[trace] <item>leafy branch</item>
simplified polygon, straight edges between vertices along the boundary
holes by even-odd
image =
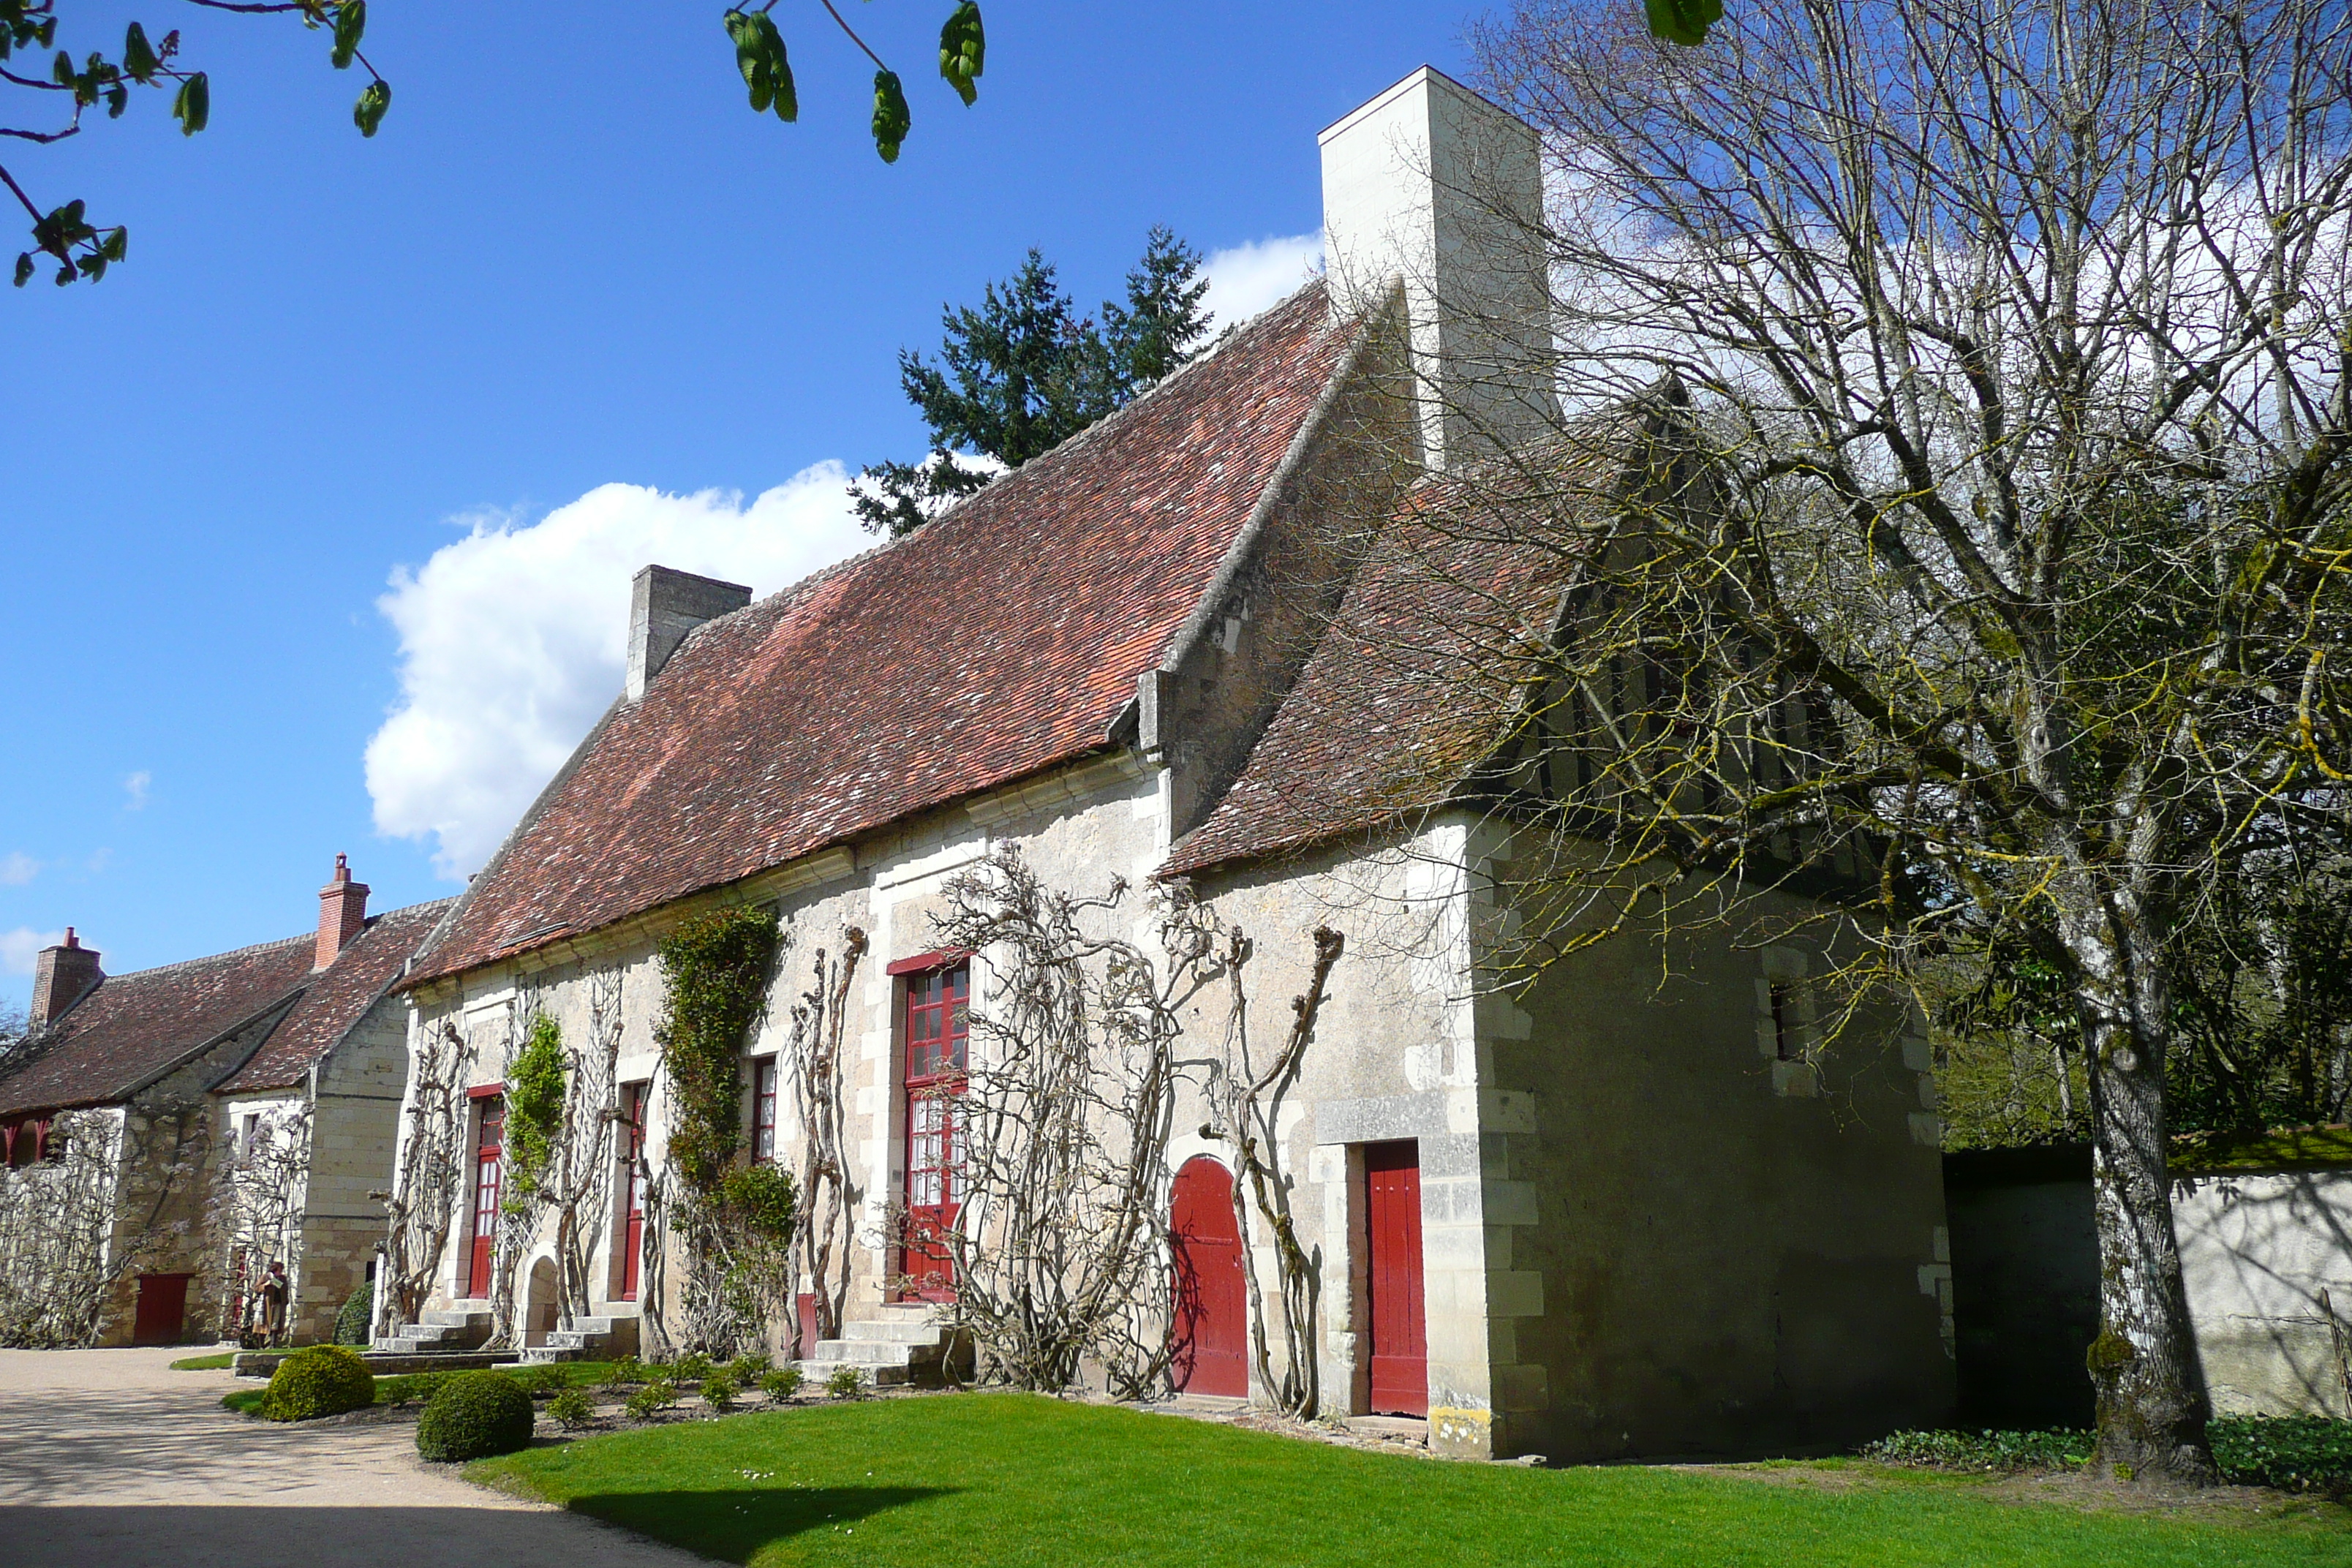
[[[755,113],[771,112],[788,124],[798,120],[798,102],[786,45],[772,16],[778,0],[770,0],[754,9],[733,8],[725,13],[724,25],[736,47],[739,67],[747,86],[750,104]],[[878,153],[886,163],[896,163],[912,121],[900,78],[856,32],[830,0],[820,0],[828,16],[876,67],[871,129]],[[941,28],[939,72],[969,108],[977,100],[976,81],[984,69],[985,41],[982,16],[976,0],[961,0]]]
[[[70,51],[57,48],[46,77],[14,68],[29,50],[56,48],[58,0],[0,0],[0,81],[31,92],[63,95],[64,121],[43,127],[0,125],[0,136],[37,145],[50,145],[80,133],[85,110],[103,104],[108,119],[120,119],[128,109],[133,87],[158,89],[175,83],[172,112],[185,136],[204,131],[209,121],[209,84],[206,73],[176,67],[181,37],[176,28],[152,43],[141,21],[131,21],[117,58],[91,50],[77,64]],[[128,253],[125,226],[100,226],[89,220],[86,202],[79,197],[45,211],[3,164],[0,178],[32,220],[33,248],[19,254],[13,271],[16,287],[26,285],[38,268],[37,254],[58,264],[52,279],[61,287],[81,279],[96,282]],[[295,13],[308,27],[331,31],[330,64],[341,70],[357,63],[370,77],[354,107],[353,121],[363,136],[373,137],[391,102],[391,88],[359,49],[366,24],[366,0],[186,0],[202,8],[252,15]]]

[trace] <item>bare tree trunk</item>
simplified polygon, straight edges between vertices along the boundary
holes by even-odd
[[[2060,934],[2074,962],[2090,1090],[2095,1170],[2094,1217],[2101,1247],[2101,1330],[2086,1360],[2098,1401],[2098,1469],[2115,1479],[2211,1484],[2217,1477],[2205,1438],[2210,1409],[2189,1318],[2169,1198],[2164,1076],[2169,1000],[2159,944],[2149,933],[2141,900],[2127,892],[2103,892],[2088,876],[2076,875],[2061,893]]]

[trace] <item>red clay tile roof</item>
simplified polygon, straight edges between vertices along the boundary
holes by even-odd
[[[264,1045],[231,1077],[216,1086],[215,1092],[230,1094],[297,1085],[390,988],[402,968],[456,901],[446,899],[396,910],[371,918],[326,971],[316,977],[294,1009],[273,1028]]]
[[[57,1038],[23,1068],[0,1082],[0,1114],[118,1100],[184,1057],[298,994],[309,981],[315,951],[315,934],[294,938],[107,979],[58,1019]]]
[[[1179,840],[1156,875],[1173,878],[1235,862],[1279,858],[1342,839],[1365,837],[1452,798],[1468,774],[1491,754],[1517,714],[1529,649],[1547,642],[1573,562],[1559,547],[1566,532],[1542,524],[1558,510],[1589,511],[1614,474],[1582,460],[1549,475],[1539,505],[1514,499],[1521,479],[1426,480],[1407,496],[1399,516],[1372,552],[1235,783],[1200,825]]]
[[[1115,416],[1001,480],[918,532],[696,630],[634,705],[612,710],[476,881],[409,981],[411,984],[604,925],[697,890],[737,880],[924,810],[1104,747],[1107,731],[1196,606],[1335,370],[1347,341],[1331,324],[1320,286],[1310,286]]]

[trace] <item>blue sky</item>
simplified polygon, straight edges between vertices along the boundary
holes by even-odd
[[[448,893],[613,688],[626,575],[644,556],[773,588],[862,541],[841,522],[835,464],[915,454],[921,429],[896,387],[895,350],[936,342],[938,312],[1042,247],[1084,302],[1112,293],[1154,221],[1213,253],[1314,232],[1319,221],[1315,132],[1421,63],[1460,71],[1463,9],[1371,3],[987,5],[991,53],[979,106],[967,111],[933,73],[944,0],[844,6],[908,82],[915,128],[896,167],[881,165],[865,134],[870,72],[813,0],[778,6],[801,89],[797,126],[749,112],[719,6],[376,0],[365,47],[396,89],[382,134],[362,142],[348,118],[360,79],[327,68],[325,38],[283,18],[244,18],[152,1],[68,5],[61,46],[116,47],[128,17],[184,30],[186,61],[211,73],[213,127],[184,140],[157,93],[59,148],[5,159],[38,201],[89,197],[95,219],[131,226],[131,261],[100,285],[0,295],[0,345],[15,407],[0,432],[0,542],[6,561],[0,721],[13,742],[0,779],[0,1004],[25,998],[32,948],[70,922],[117,973],[306,931],[334,853],[347,850],[379,909]],[[1230,258],[1221,276],[1255,299],[1302,270],[1297,247]]]

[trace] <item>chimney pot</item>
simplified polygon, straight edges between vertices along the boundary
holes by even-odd
[[[626,684],[627,700],[634,703],[690,632],[703,623],[744,607],[751,601],[751,588],[657,565],[648,565],[634,576]]]
[[[80,944],[73,927],[68,927],[61,942],[42,951],[37,956],[29,1017],[30,1026],[37,1029],[55,1022],[104,978],[100,963],[101,953]]]
[[[351,880],[346,855],[338,853],[331,881],[320,890],[320,905],[313,966],[314,972],[326,969],[365,925],[369,886]]]

